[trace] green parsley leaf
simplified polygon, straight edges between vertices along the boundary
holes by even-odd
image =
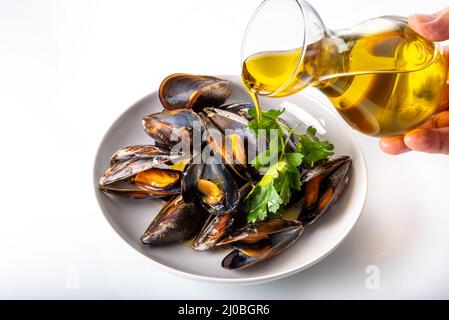
[[[269,184],[273,182],[273,180],[279,177],[279,173],[285,171],[287,167],[287,163],[284,161],[280,161],[270,167],[264,175],[258,184],[261,186],[264,186]]]
[[[259,154],[251,163],[254,168],[264,173],[263,177],[245,198],[245,212],[247,212],[247,217],[248,223],[265,220],[270,216],[274,216],[278,214],[282,207],[289,203],[291,196],[293,190],[301,191],[301,175],[300,170],[301,166],[312,166],[317,162],[325,159],[333,154],[333,145],[326,141],[320,141],[316,135],[316,129],[310,126],[304,135],[299,134],[277,119],[285,110],[277,110],[261,111],[261,119],[260,124],[256,119],[256,109],[250,109],[249,114],[254,118],[248,123],[248,127],[259,134],[259,129],[264,129],[266,134],[270,133],[268,150]],[[297,150],[294,152],[285,152],[288,140],[292,134],[298,137]],[[289,133],[286,136],[284,130]]]
[[[283,202],[283,200],[274,186],[275,180],[286,170],[288,165],[285,161],[281,161],[270,167],[256,186],[248,195],[245,200],[246,202],[246,212],[248,212],[248,222],[253,222],[266,219],[269,213],[276,214],[279,210]]]
[[[257,185],[247,197],[246,206],[246,212],[248,212],[247,219],[248,223],[252,223],[258,220],[262,221],[266,219],[268,215],[267,207],[269,198],[271,195],[271,190],[272,184],[262,187]]]
[[[283,202],[281,198],[273,185],[273,183],[269,189],[269,197],[267,203],[267,207],[269,212],[275,215],[279,210]]]
[[[290,167],[294,168],[293,167],[297,168],[298,167],[302,164],[303,156],[301,153],[296,152],[294,153],[286,153],[285,155],[285,159],[289,166]]]
[[[309,167],[314,165],[318,161],[326,159],[333,154],[334,146],[327,141],[323,141],[319,140],[316,136],[316,129],[312,127],[308,127],[307,131],[305,135],[301,135],[300,140],[297,144],[298,151],[303,155],[303,163]]]
[[[271,163],[274,163],[275,160],[278,160],[278,155],[281,150],[281,144],[276,140],[271,140],[269,144],[269,149],[264,152],[260,153],[257,157],[255,157],[251,163],[254,167],[255,169],[259,170]]]
[[[301,176],[300,172],[298,168],[296,168],[296,169],[288,171],[290,187],[291,189],[295,189],[299,191],[301,190]]]
[[[259,123],[257,119],[257,113],[255,107],[248,110],[249,115],[254,119],[248,122],[248,128],[254,131],[257,137],[259,133],[259,129],[263,129],[266,130],[266,133],[269,134],[270,130],[275,129],[273,130],[278,130],[280,135],[282,131],[277,121],[278,117],[284,112],[284,109],[280,110],[273,109],[268,111],[261,111],[261,122]]]
[[[289,203],[291,195],[290,186],[290,175],[288,174],[283,174],[281,178],[277,180],[276,189],[278,190],[280,198],[282,199],[282,203],[285,204]]]

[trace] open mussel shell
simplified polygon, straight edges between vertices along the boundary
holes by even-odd
[[[164,146],[146,145],[135,145],[122,148],[116,151],[112,156],[110,160],[110,165],[117,162],[124,161],[134,158],[145,159],[154,159],[154,160],[159,158],[161,163],[175,159],[182,155],[179,153],[176,154],[172,153],[170,149]],[[169,155],[172,159],[168,159]]]
[[[194,237],[204,223],[207,215],[204,211],[200,209],[193,203],[186,204],[183,200],[181,195],[177,195],[168,201],[153,220],[145,232],[141,237],[141,243],[148,245],[158,245],[188,240]]]
[[[248,111],[248,110],[255,107],[253,103],[249,102],[236,102],[238,103],[227,104],[219,106],[218,108],[235,114],[243,118],[248,121],[249,121],[253,120]]]
[[[158,143],[170,147],[174,146],[182,141],[187,146],[191,146],[194,133],[198,133],[200,138],[203,127],[201,119],[196,113],[190,110],[181,109],[179,110],[167,110],[149,115],[145,116],[142,121],[145,132],[150,136]]]
[[[169,110],[178,109],[192,109],[196,111],[200,110],[206,106],[221,106],[230,95],[232,90],[232,86],[230,81],[225,80],[210,76],[186,74],[179,73],[177,74],[173,74],[164,79],[161,84],[159,90],[159,97],[161,102],[165,109]]]
[[[318,176],[324,176],[328,174],[337,168],[341,165],[348,162],[351,163],[352,161],[350,157],[345,155],[337,156],[330,159],[326,161],[314,166],[303,173],[301,177],[302,183],[306,183]]]
[[[235,217],[230,213],[219,215],[219,216],[211,214],[205,224],[201,230],[195,238],[192,244],[192,249],[199,251],[205,251],[213,248],[220,238],[230,230],[235,221]]]
[[[182,175],[181,171],[175,170],[174,166],[181,161],[183,157],[181,154],[171,153],[169,149],[149,145],[147,146],[133,146],[120,149],[111,158],[110,165],[100,178],[99,185],[100,189],[108,193],[122,196],[130,198],[143,198],[164,197],[180,193],[181,189],[180,187]]]
[[[219,109],[223,110],[226,112],[232,113],[242,118],[247,122],[253,120],[253,117],[249,113],[249,109],[254,108],[254,104],[246,102],[237,102],[239,103],[234,103],[220,106]],[[297,148],[295,144],[299,139],[293,135],[289,135],[287,141],[287,150],[292,152],[296,152]],[[282,123],[288,125],[286,126],[293,127],[284,118],[277,119]],[[218,123],[217,125],[219,128],[220,126]]]
[[[192,202],[197,202],[209,213],[215,215],[222,215],[235,210],[239,203],[240,199],[240,193],[237,185],[234,180],[225,167],[217,157],[211,156],[204,160],[199,153],[192,161],[184,170],[183,177],[181,185],[183,198],[187,203]]]
[[[293,220],[281,219],[274,219],[248,226],[236,232],[233,236],[234,239],[219,243],[224,244],[230,244],[235,249],[223,259],[222,264],[223,268],[230,269],[241,269],[249,267],[272,258],[282,253],[299,238],[304,228],[301,223]],[[263,234],[258,235],[256,230]],[[273,224],[272,220],[276,220]],[[237,232],[241,232],[240,236]]]
[[[350,176],[352,161],[350,157],[346,156],[340,156],[323,163],[305,172],[302,177],[304,194],[304,204],[299,216],[298,220],[305,224],[313,223],[316,219],[327,211],[338,199],[346,186]]]
[[[251,180],[256,174],[249,163],[254,158],[257,153],[257,140],[254,134],[247,127],[247,121],[243,118],[233,113],[219,109],[211,108],[206,108],[200,114],[203,121],[206,132],[206,141],[215,154],[221,156],[222,159],[235,175],[246,181]]]
[[[237,242],[254,243],[264,239],[268,239],[270,235],[288,230],[303,225],[295,220],[288,219],[282,218],[277,218],[264,221],[253,223],[246,226],[237,230],[233,233],[224,238],[216,244],[220,246],[237,243]]]
[[[244,225],[247,216],[243,212],[243,200],[252,188],[253,187],[252,182],[247,182],[244,186],[240,188],[240,203],[234,211],[221,215],[210,215],[204,226],[195,238],[192,244],[193,249],[200,251],[205,251],[214,247],[218,241],[229,234],[236,229]]]
[[[247,128],[248,120],[237,113],[231,112],[226,109],[217,108],[213,108],[207,107],[203,111],[212,122],[223,132],[226,130],[242,130]]]

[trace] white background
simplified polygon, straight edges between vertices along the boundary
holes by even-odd
[[[369,173],[369,194],[366,208],[352,233],[338,249],[322,262],[294,276],[267,284],[240,287],[197,282],[180,278],[150,266],[147,259],[132,249],[116,235],[103,217],[94,197],[92,174],[96,149],[109,126],[128,106],[157,88],[163,77],[174,72],[217,74],[240,74],[240,45],[245,26],[259,0],[121,1],[44,1],[0,0],[0,7],[0,245],[0,298],[230,298],[262,299],[293,298],[449,298],[449,157],[421,154],[409,154],[398,157],[384,155],[377,147],[378,140],[357,135],[367,158]],[[341,28],[370,17],[386,14],[430,13],[448,5],[447,1],[433,0],[374,1],[346,0],[333,1],[310,0],[330,28]],[[366,267],[376,265],[380,272],[380,288],[374,291],[366,287]]]

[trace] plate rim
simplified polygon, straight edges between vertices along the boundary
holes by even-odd
[[[104,134],[97,146],[96,152],[93,165],[93,187],[97,204],[104,218],[112,230],[115,237],[120,239],[119,243],[124,243],[128,249],[132,249],[133,252],[137,252],[148,260],[151,264],[159,269],[184,278],[209,283],[214,283],[234,285],[248,285],[265,283],[287,277],[300,272],[308,268],[325,259],[337,249],[350,234],[359,220],[366,206],[368,190],[368,172],[366,159],[360,144],[355,135],[352,128],[335,114],[326,108],[324,104],[311,95],[304,91],[297,93],[306,97],[315,103],[322,106],[325,111],[332,119],[341,123],[351,138],[355,147],[361,158],[362,169],[360,173],[363,184],[363,201],[356,218],[343,237],[327,252],[316,259],[300,267],[294,267],[288,270],[251,278],[244,277],[238,278],[220,278],[216,277],[199,275],[180,270],[166,265],[153,259],[137,249],[129,243],[121,234],[113,222],[108,217],[99,199],[98,181],[96,181],[96,167],[100,156],[99,152],[107,137],[123,116],[132,110],[136,106],[153,95],[157,95],[157,89],[134,102],[119,115]],[[235,79],[239,76],[233,75],[217,75],[217,77],[228,79]]]

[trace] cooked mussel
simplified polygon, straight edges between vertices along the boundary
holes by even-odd
[[[145,116],[142,121],[145,132],[154,139],[157,143],[171,147],[181,142],[183,142],[187,147],[191,145],[194,133],[198,133],[201,134],[203,126],[201,119],[196,113],[190,110],[182,109],[178,110],[167,110],[149,115]]]
[[[196,111],[200,110],[206,106],[221,106],[230,95],[232,88],[230,81],[225,80],[210,76],[197,75],[177,73],[169,76],[162,81],[159,90],[159,97],[161,102],[165,109],[169,110],[178,109],[192,109]]]
[[[247,120],[248,121],[252,120],[252,118],[248,111],[249,109],[254,108],[254,104],[250,102],[236,102],[238,103],[233,103],[219,106],[218,108],[235,114]]]
[[[211,214],[203,227],[194,240],[192,246],[195,250],[202,251],[208,250],[214,247],[217,242],[234,230],[240,227],[245,223],[246,217],[242,210],[243,202],[244,197],[248,194],[252,187],[252,182],[247,182],[244,186],[240,188],[240,203],[234,211],[221,215],[213,215]]]
[[[303,174],[302,178],[304,194],[304,203],[298,219],[305,225],[312,223],[320,216],[326,212],[338,199],[342,193],[348,181],[351,170],[352,161],[350,157],[346,156],[341,156],[329,160],[319,165],[314,167]]]
[[[174,151],[164,146],[146,145],[134,145],[119,149],[111,156],[110,163],[111,164],[122,161],[139,158],[140,159],[151,159],[155,162],[159,162],[159,164],[167,164],[173,161],[177,161],[183,154]]]
[[[247,117],[241,114],[243,109],[239,108],[245,108],[247,104],[233,104],[234,107],[226,107],[223,110],[222,107],[217,108],[213,108],[209,107],[203,109],[203,111],[222,132],[226,130],[240,130],[242,131],[247,128],[248,121]]]
[[[255,243],[263,239],[268,239],[270,235],[280,232],[282,232],[288,229],[295,228],[302,224],[292,219],[277,218],[264,221],[253,223],[239,229],[233,233],[222,239],[217,245],[223,245],[232,244],[238,242],[251,243]]]
[[[220,241],[217,245],[231,245],[234,250],[223,259],[222,266],[227,269],[242,269],[253,265],[260,262],[265,261],[282,253],[299,238],[304,228],[300,222],[293,220],[278,218],[252,224],[238,230],[232,234]]]
[[[171,154],[170,149],[147,145],[149,146],[132,146],[121,149],[112,156],[109,167],[104,173],[100,179],[99,184],[100,189],[108,193],[114,194],[130,198],[145,198],[162,197],[179,194],[181,190],[180,185],[181,184],[182,172],[174,169],[177,163],[182,161],[182,154],[176,153]]]
[[[205,210],[214,215],[222,215],[231,212],[238,206],[240,199],[240,193],[237,185],[225,167],[217,157],[211,156],[206,159],[202,159],[200,153],[184,170],[181,186],[183,197],[186,203],[195,202],[199,203]]]
[[[183,200],[181,195],[178,195],[171,198],[163,207],[158,214],[153,220],[141,238],[142,243],[149,245],[157,245],[188,240],[195,236],[203,224],[207,215],[204,211],[196,207],[195,203],[190,203],[186,204]]]
[[[219,109],[223,110],[227,112],[232,113],[242,118],[247,122],[253,120],[253,117],[249,114],[249,109],[254,108],[254,104],[247,102],[237,102],[239,103],[234,103],[220,106]],[[287,145],[288,150],[293,152],[297,149],[295,144],[298,140],[296,136],[290,134],[288,137],[288,147]],[[290,127],[293,127],[283,118],[278,118],[278,121]],[[217,124],[217,126],[221,126]],[[249,129],[245,129],[249,131]],[[217,109],[219,108],[214,108]]]
[[[236,114],[224,110],[213,108],[205,108],[201,115],[207,134],[207,142],[214,153],[221,156],[223,160],[236,175],[244,180],[248,181],[255,177],[255,173],[249,164],[257,153],[257,139],[254,134],[247,127],[248,121]]]
[[[227,213],[219,216],[211,214],[205,224],[201,230],[195,238],[192,244],[192,248],[198,251],[205,251],[210,249],[214,247],[217,241],[230,229],[235,222],[236,217],[231,213]]]

